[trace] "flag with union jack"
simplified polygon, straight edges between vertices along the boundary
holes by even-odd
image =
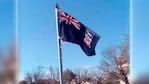
[[[95,47],[97,43],[100,38],[100,36],[90,29],[86,27],[86,26],[81,23],[76,19],[67,13],[59,9],[58,10],[58,23],[59,31],[59,35],[62,40],[62,41],[69,42],[73,43],[78,44],[85,53],[86,55],[91,56],[95,55]]]

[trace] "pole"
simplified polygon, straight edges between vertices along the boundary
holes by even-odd
[[[63,71],[62,58],[62,52],[61,39],[59,36],[58,26],[59,28],[58,19],[58,10],[59,8],[57,3],[55,6],[56,22],[56,26],[57,36],[57,41],[58,53],[59,67],[59,74],[60,80],[60,84],[64,84],[63,79]]]

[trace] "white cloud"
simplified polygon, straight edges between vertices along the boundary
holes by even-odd
[[[96,66],[90,65],[79,65],[81,66],[77,66],[76,68],[80,68],[87,69],[91,69],[95,67]]]

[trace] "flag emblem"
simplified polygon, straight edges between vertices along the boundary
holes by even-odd
[[[93,33],[87,30],[85,33],[85,36],[84,41],[86,45],[90,48],[91,48],[91,43],[94,35],[93,34]]]
[[[71,16],[67,14],[66,15],[63,11],[59,10],[59,16],[60,22],[66,21],[66,24],[71,25],[69,24],[73,24],[79,31],[80,29],[80,25],[79,21],[78,21]]]

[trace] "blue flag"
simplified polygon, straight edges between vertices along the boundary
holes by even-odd
[[[100,38],[100,36],[90,29],[86,27],[86,26],[81,23],[76,19],[70,15],[65,12],[61,10],[58,10],[58,23],[59,31],[59,35],[63,42],[64,41],[73,43],[78,44],[85,53],[86,55],[90,56],[95,55],[95,47],[97,43]]]

